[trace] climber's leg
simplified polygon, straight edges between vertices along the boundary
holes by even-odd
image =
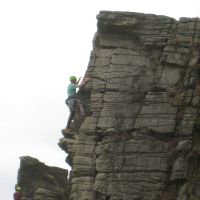
[[[71,127],[71,123],[74,117],[75,113],[75,111],[71,111],[69,116],[66,128],[69,129],[71,128],[70,125]]]

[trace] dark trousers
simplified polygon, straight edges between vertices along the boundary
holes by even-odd
[[[69,107],[70,113],[68,119],[67,125],[66,128],[71,128],[70,126],[73,119],[74,119],[76,107],[77,105],[80,111],[80,114],[83,116],[85,116],[85,113],[82,103],[76,98],[71,97],[67,99],[66,102],[67,106]]]
[[[69,118],[68,117],[67,127],[65,128],[70,128],[70,126],[75,114],[75,111],[70,111]]]

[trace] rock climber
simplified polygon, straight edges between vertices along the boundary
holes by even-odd
[[[15,193],[13,195],[14,200],[21,200],[25,198],[22,197],[22,193],[21,188],[20,186],[16,186],[15,189]]]
[[[81,88],[83,86],[89,81],[92,79],[90,78],[84,78],[82,82],[79,85],[80,77],[77,82],[77,78],[74,76],[70,76],[69,81],[70,79],[70,84],[68,86],[67,90],[68,98],[66,99],[66,103],[69,109],[70,113],[69,115],[67,124],[66,129],[61,130],[63,131],[61,132],[66,133],[71,130],[72,130],[71,125],[71,123],[74,117],[75,113],[76,103],[79,107],[81,115],[85,115],[85,113],[83,107],[83,106],[80,101],[77,97],[76,90],[77,88]]]

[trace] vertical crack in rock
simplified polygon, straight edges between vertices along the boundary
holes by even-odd
[[[79,96],[86,102],[87,114],[82,120],[77,112],[74,122],[75,132],[64,135],[60,140],[59,145],[68,155],[67,162],[72,166],[70,200],[128,200],[132,199],[149,200],[175,200],[192,199],[196,200],[200,198],[199,187],[200,178],[198,174],[200,167],[199,105],[200,85],[200,20],[196,18],[182,18],[178,21],[165,16],[126,12],[117,12],[101,11],[97,17],[98,21],[98,29],[93,41],[93,49],[91,53],[86,76],[92,76],[92,81],[79,91]]]

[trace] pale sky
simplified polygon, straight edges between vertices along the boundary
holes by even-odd
[[[97,0],[75,0],[71,1],[63,0],[0,0],[0,111],[0,157],[1,161],[0,168],[0,189],[1,187],[0,199],[13,200],[12,195],[14,191],[14,186],[17,180],[17,171],[19,167],[19,157],[28,155],[36,158],[48,165],[65,168],[69,168],[65,162],[66,154],[59,148],[57,144],[62,135],[60,130],[65,128],[68,115],[68,110],[64,102],[66,98],[66,89],[68,82],[68,76],[73,75],[83,77],[89,61],[90,52],[92,49],[92,40],[96,30],[96,16],[100,10],[125,11],[158,14],[176,18],[183,17],[200,17],[200,4],[199,0]]]

